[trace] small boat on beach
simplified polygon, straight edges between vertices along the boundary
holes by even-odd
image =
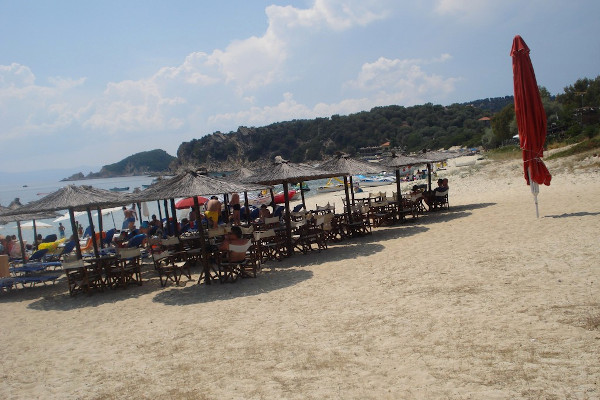
[[[126,187],[114,187],[109,189],[110,191],[117,192],[129,191],[130,187],[128,186]]]
[[[383,175],[370,176],[358,175],[355,178],[358,182],[360,186],[365,187],[371,187],[382,186],[392,184],[396,182],[395,177]]]
[[[330,178],[329,178],[326,184],[317,188],[317,192],[321,193],[339,191],[344,190],[344,185],[343,180],[337,177],[332,177]]]
[[[263,204],[269,205],[271,202],[271,196],[268,192],[266,193],[262,193],[258,196],[253,198],[249,198],[249,203],[254,206],[258,207]],[[275,204],[283,204],[285,201],[284,192],[279,192],[274,195],[274,200]],[[294,200],[299,196],[300,192],[292,189],[288,191],[289,199],[290,201]]]

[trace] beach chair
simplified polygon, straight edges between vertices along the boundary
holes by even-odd
[[[42,242],[45,243],[55,242],[58,239],[56,234],[49,234],[44,238]]]
[[[65,244],[59,252],[47,256],[45,260],[46,261],[52,262],[61,261],[61,259],[65,256],[69,254],[75,249],[76,243],[75,241],[69,241],[65,243]]]
[[[236,281],[239,276],[243,276],[244,271],[248,277],[256,277],[256,273],[257,265],[252,251],[249,251],[254,244],[249,240],[245,245],[239,245],[229,244],[228,249],[224,256],[220,258],[218,265],[218,275],[220,283],[232,283]],[[229,261],[231,253],[245,253],[246,257],[240,261]]]
[[[48,249],[40,249],[42,250],[38,250],[32,254],[29,258],[28,263],[35,262],[41,262],[44,258],[47,253],[48,253]]]
[[[445,209],[449,210],[448,194],[448,190],[444,190],[446,191],[435,191],[433,196],[430,197],[430,209],[433,210],[440,210],[445,208]]]

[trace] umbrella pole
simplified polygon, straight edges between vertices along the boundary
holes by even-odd
[[[179,231],[177,225],[178,224],[177,217],[176,213],[175,202],[174,198],[171,198],[170,201],[171,206],[171,210],[173,217],[173,226],[174,232],[176,236],[179,236]]]
[[[160,202],[161,201],[157,200],[157,204],[159,216],[159,220],[161,221],[162,224],[162,213],[161,209]]]
[[[199,278],[198,282],[199,284],[204,276],[204,283],[210,285],[211,281],[210,267],[208,257],[206,250],[206,246],[204,232],[204,228],[202,224],[202,219],[199,212],[196,212],[196,223],[200,237],[201,252],[202,258],[202,265],[203,271]],[[194,209],[199,210],[198,196],[194,196]]]
[[[141,204],[139,201],[137,204],[138,213],[137,211],[139,223],[141,227],[142,218],[142,215]]]
[[[32,221],[34,237],[33,245],[35,250],[37,250],[37,231],[36,222],[34,218]]]
[[[351,190],[348,187],[348,177],[344,175],[344,186],[346,202],[346,210],[348,223],[352,223],[350,197],[349,191]]]
[[[286,243],[288,251],[288,257],[291,257],[293,254],[293,246],[291,240],[291,222],[290,209],[289,198],[288,183],[284,181],[283,186],[284,193],[285,209],[285,214],[286,236]]]
[[[20,221],[17,221],[18,236],[20,244],[21,252],[21,257],[23,264],[25,264],[27,260],[25,250],[25,246],[23,241],[22,232],[21,228]]]
[[[246,190],[244,193],[245,206],[246,220],[246,221],[249,226],[250,224],[250,213],[249,204],[248,193]]]
[[[428,177],[428,192],[431,192],[431,181],[432,165],[431,163],[427,163]]]
[[[349,182],[350,182],[350,186],[352,199],[352,205],[354,205],[355,201],[355,195],[354,191],[353,180],[352,175],[350,175]],[[346,182],[345,183],[346,185]]]
[[[225,223],[227,224],[229,220],[230,213],[229,204],[229,198],[228,194],[223,194],[224,204],[224,209],[226,212],[227,216],[227,220]]]
[[[94,255],[97,259],[99,257],[98,246],[96,240],[95,230],[94,228],[93,221],[91,213],[91,210],[88,206],[87,209],[88,219],[90,226],[91,234],[91,238],[93,246],[94,251]]]
[[[276,206],[274,196],[273,188],[270,188],[271,202],[272,210],[273,214],[274,214],[276,210]]]
[[[539,184],[533,180],[531,178],[531,170],[532,169],[528,168],[528,172],[529,182],[532,194],[534,196],[534,200],[536,211],[536,218],[539,218],[539,214],[538,201],[537,196],[539,192]]]
[[[98,221],[100,236],[100,248],[103,249],[104,247],[104,241],[102,237],[103,227],[103,218],[100,207],[97,207],[98,217]]]
[[[402,220],[404,215],[403,213],[402,200],[401,191],[400,170],[396,168],[396,175],[397,195],[397,203],[398,211],[397,220],[401,221]]]
[[[305,201],[305,199],[303,187],[303,182],[300,182],[300,188],[302,203],[304,209],[306,210]]]
[[[164,230],[167,235],[172,236],[170,221],[169,222],[170,217],[167,205],[167,199],[164,199],[163,201],[164,205],[165,213],[166,224]]]
[[[77,259],[82,259],[81,247],[80,246],[77,228],[75,221],[74,210],[72,207],[68,209],[70,217],[71,225],[75,242],[76,246],[76,251]]]

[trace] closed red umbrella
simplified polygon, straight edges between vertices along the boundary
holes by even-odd
[[[524,166],[524,176],[527,183],[531,188],[536,207],[536,213],[539,218],[537,198],[539,191],[539,184],[550,185],[551,175],[541,158],[543,157],[543,148],[546,136],[547,121],[532,64],[529,56],[530,50],[522,38],[518,34],[513,41],[511,52],[514,83],[514,103]]]
[[[190,198],[186,198],[182,199],[175,203],[175,208],[178,209],[184,209],[192,207],[194,207],[194,197],[188,197]],[[199,205],[201,205],[205,204],[208,200],[208,199],[202,196],[197,196]]]

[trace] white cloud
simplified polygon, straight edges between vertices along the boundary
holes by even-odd
[[[50,78],[47,86],[38,85],[34,74],[29,67],[14,63],[10,65],[0,65],[0,124],[2,128],[2,135],[0,135],[0,142],[6,142],[15,138],[24,137],[49,136],[73,123],[78,119],[81,112],[81,107],[71,101],[72,91],[84,84],[85,78],[76,79]]]
[[[345,83],[349,89],[354,89],[366,94],[370,93],[375,102],[386,102],[382,104],[414,104],[425,101],[442,98],[453,91],[458,78],[447,78],[434,74],[428,73],[423,69],[424,65],[448,61],[452,56],[444,54],[438,58],[431,60],[409,59],[404,60],[396,59],[390,59],[382,57],[372,63],[367,63],[363,65],[356,79]]]
[[[142,132],[169,129],[177,129],[185,123],[181,120],[169,117],[169,107],[185,103],[185,99],[178,97],[164,97],[159,87],[153,79],[148,80],[128,81],[109,84],[101,98],[93,103],[93,114],[83,123],[84,127],[95,129],[102,129],[111,134],[136,131]]]

